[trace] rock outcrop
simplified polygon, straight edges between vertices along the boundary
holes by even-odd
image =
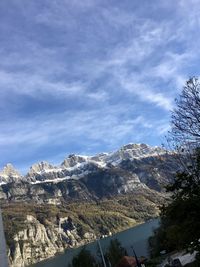
[[[94,200],[104,197],[109,197],[118,194],[130,193],[137,188],[149,188],[160,192],[164,190],[165,185],[172,181],[177,170],[177,165],[175,159],[175,155],[157,147],[154,148],[143,144],[130,144],[123,147],[117,151],[112,153],[103,153],[92,157],[86,156],[71,155],[59,166],[54,166],[46,162],[37,163],[32,166],[27,174],[23,177],[16,173],[11,166],[7,166],[2,173],[2,183],[0,186],[0,201],[32,201],[40,203],[53,203],[58,204],[63,201],[75,199]]]
[[[12,164],[9,163],[5,165],[3,169],[0,173],[0,185],[5,184],[11,182],[17,182],[22,180],[23,178],[21,174],[14,168]]]
[[[26,225],[24,229],[15,234],[12,248],[9,248],[9,257],[11,266],[16,267],[23,267],[45,259],[53,256],[57,253],[62,252],[66,248],[74,247],[79,246],[92,241],[96,238],[95,234],[91,232],[85,233],[82,237],[78,232],[77,227],[71,222],[69,218],[60,218],[58,222],[54,224],[46,219],[43,223],[38,220],[32,215],[27,215],[26,221],[22,222]]]
[[[0,200],[3,205],[7,205],[5,210],[11,206],[11,208],[5,217],[6,233],[8,242],[10,260],[13,267],[22,267],[27,265],[47,258],[52,256],[68,247],[78,246],[94,240],[96,235],[103,235],[110,232],[111,228],[114,227],[111,231],[119,231],[129,227],[138,222],[140,222],[158,215],[158,207],[165,196],[165,186],[172,181],[177,170],[177,166],[174,153],[166,151],[158,147],[153,147],[143,144],[128,144],[117,151],[110,153],[103,153],[93,156],[87,156],[71,155],[66,158],[60,166],[54,166],[46,162],[37,163],[33,165],[24,177],[10,164],[6,165],[0,175]],[[77,203],[94,203],[99,208],[98,203],[109,198],[109,203],[106,203],[108,210],[94,210],[95,218],[91,217],[94,212],[86,213],[92,207],[88,206],[85,215],[78,207],[71,220],[69,216],[59,217],[64,208],[66,214],[65,206],[72,202]],[[51,214],[51,219],[46,208],[51,205],[53,212],[56,208],[56,214]],[[39,205],[44,209],[42,214],[36,210]],[[26,205],[34,207],[34,210],[29,209],[25,209]],[[88,229],[83,231],[84,226]],[[18,213],[20,207],[21,214]],[[123,199],[116,199],[119,197]],[[91,221],[93,222],[92,228]]]

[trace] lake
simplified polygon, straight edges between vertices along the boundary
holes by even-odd
[[[111,239],[118,239],[121,243],[124,248],[126,248],[128,255],[133,255],[132,251],[131,246],[133,246],[136,252],[137,256],[143,256],[148,257],[148,239],[152,234],[154,229],[158,227],[159,223],[159,219],[153,219],[147,222],[131,228],[129,229],[105,238],[100,240],[101,245],[104,253],[109,244]],[[74,256],[78,254],[82,247],[78,247],[80,248],[67,249],[64,253],[49,259],[36,264],[32,265],[32,267],[53,267],[57,266],[62,267],[67,267],[70,262]],[[97,243],[96,241],[86,245],[86,248],[96,255]]]

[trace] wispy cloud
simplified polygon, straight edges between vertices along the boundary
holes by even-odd
[[[151,128],[152,126],[142,116],[138,116],[133,119],[126,118],[122,121],[120,117],[127,113],[127,112],[130,107],[113,106],[106,109],[104,108],[94,111],[71,112],[67,111],[61,114],[45,116],[37,116],[30,121],[22,119],[20,119],[11,125],[6,122],[2,123],[3,128],[0,134],[0,146],[25,145],[30,144],[39,147],[46,145],[50,142],[62,143],[64,137],[70,142],[71,140],[79,142],[81,137],[87,138],[90,140],[96,140],[100,142],[103,140],[108,144],[112,142],[116,144],[120,139],[125,137],[135,130],[139,126],[143,128]]]
[[[200,38],[197,33],[200,27],[199,18],[200,11],[198,1],[194,0],[166,1],[144,1],[142,4],[136,1],[128,1],[116,3],[95,0],[77,1],[57,0],[45,1],[41,2],[35,1],[21,1],[16,2],[2,1],[0,5],[0,32],[2,40],[0,46],[0,109],[1,113],[0,122],[0,147],[4,154],[4,159],[0,157],[0,163],[12,160],[19,162],[39,157],[54,158],[67,152],[82,151],[94,152],[113,149],[126,142],[148,142],[155,145],[168,130],[169,124],[170,111],[174,104],[173,100],[183,85],[188,76],[199,75],[199,48]],[[15,13],[7,12],[15,9]]]

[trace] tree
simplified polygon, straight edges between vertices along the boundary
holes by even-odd
[[[161,221],[160,226],[155,232],[154,237],[149,240],[152,257],[159,255],[160,251],[165,250],[168,252],[175,250],[187,249],[191,251],[195,250],[200,252],[199,242],[200,238],[200,182],[196,180],[194,176],[186,172],[182,172],[177,174],[175,181],[173,184],[167,187],[168,191],[173,192],[173,198],[172,202],[165,206],[161,207]],[[200,153],[195,157],[200,161]],[[197,163],[198,168],[198,172],[200,172],[200,167]]]
[[[117,264],[123,256],[127,255],[127,254],[126,250],[122,247],[120,242],[116,239],[110,241],[110,244],[107,250],[106,257],[109,261],[111,264],[111,266],[116,266]]]
[[[103,267],[103,265],[100,252],[101,251],[97,250],[97,254],[99,256],[100,260],[96,257],[91,254],[89,250],[88,250],[84,247],[79,253],[78,255],[73,258],[72,263],[67,267]],[[116,239],[112,240],[111,240],[108,248],[105,255],[105,259],[108,266],[116,266],[116,265],[123,256],[127,255],[127,254],[126,250],[122,247],[120,242]]]
[[[197,77],[191,77],[186,83],[180,95],[176,100],[176,108],[172,111],[171,128],[170,135],[172,140],[175,142],[176,146],[184,146],[190,144],[194,144],[195,146],[200,144],[200,84]]]
[[[167,205],[162,207],[161,212],[161,223],[159,228],[155,231],[155,235],[150,240],[151,253],[153,256],[158,255],[161,250],[165,250],[168,252],[175,250],[179,250],[184,248],[193,251],[195,250],[200,252],[200,173],[200,85],[197,78],[193,77],[187,81],[180,96],[176,101],[176,107],[172,112],[171,125],[171,129],[168,140],[171,142],[176,151],[179,158],[182,171],[177,174],[173,183],[167,187],[167,190],[172,193],[172,202]]]
[[[78,255],[73,258],[72,263],[70,267],[96,267],[98,266],[95,257],[93,257],[89,250],[88,250],[84,247],[80,252]]]
[[[185,171],[191,174],[192,169],[196,169],[194,156],[196,155],[194,152],[196,148],[200,147],[200,84],[197,77],[191,77],[186,83],[179,97],[175,100],[176,106],[171,114],[171,129],[167,137],[168,145],[177,151],[177,158],[181,168]]]
[[[168,187],[168,190],[174,193],[176,199],[181,198],[188,197],[194,194],[195,191],[199,192],[200,180],[200,84],[197,77],[191,77],[186,83],[180,95],[176,100],[176,108],[172,111],[171,122],[171,130],[169,133],[170,140],[172,141],[173,145],[177,150],[177,154],[180,160],[182,167],[183,172],[178,174],[177,175],[174,184],[170,187]]]

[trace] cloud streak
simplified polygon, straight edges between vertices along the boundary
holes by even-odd
[[[7,161],[13,161],[20,166],[41,157],[53,159],[57,155],[75,152],[95,153],[99,151],[114,149],[127,142],[145,142],[158,146],[160,141],[169,128],[169,112],[174,106],[174,99],[180,91],[186,79],[192,75],[199,75],[199,49],[200,37],[196,34],[200,28],[198,0],[164,1],[144,1],[142,5],[136,1],[123,1],[113,5],[112,1],[65,1],[41,1],[25,2],[1,1],[0,6],[0,32],[2,39],[0,46],[0,109],[1,113],[0,122],[0,148],[4,154],[4,158],[0,158],[0,165]]]

